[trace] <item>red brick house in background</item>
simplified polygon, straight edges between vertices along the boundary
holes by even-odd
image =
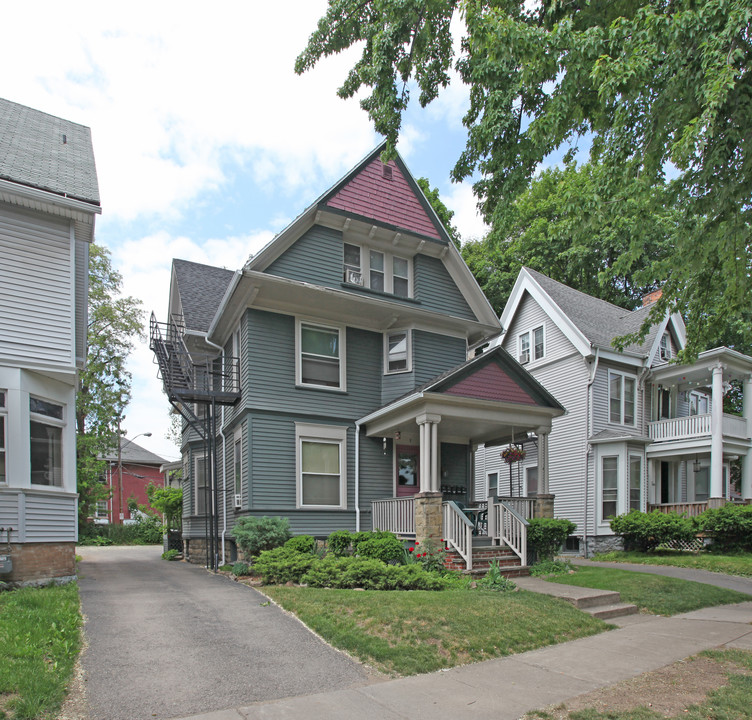
[[[121,489],[121,474],[116,450],[106,456],[107,470],[103,480],[110,490],[110,498],[97,503],[94,515],[94,522],[100,524],[120,524],[133,518],[127,502],[133,497],[138,505],[148,505],[147,488],[150,483],[160,487],[165,485],[167,473],[160,468],[168,462],[165,458],[151,452],[132,441],[122,438],[121,443],[122,477],[122,493]]]

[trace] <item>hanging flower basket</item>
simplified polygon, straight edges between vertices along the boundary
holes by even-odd
[[[515,445],[510,445],[501,452],[501,457],[505,463],[510,464],[523,460],[526,455],[526,451],[521,446]]]

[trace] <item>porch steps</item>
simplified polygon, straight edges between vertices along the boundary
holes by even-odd
[[[517,577],[529,575],[528,566],[522,566],[519,558],[508,546],[493,546],[489,544],[473,545],[473,566],[471,570],[467,571],[465,561],[455,550],[446,551],[445,565],[448,569],[461,571],[474,576],[484,576],[494,561],[498,562],[500,571],[507,577]]]
[[[604,620],[638,613],[637,605],[621,602],[620,593],[615,591],[607,591],[547,582],[539,578],[528,577],[520,580],[519,586],[524,589],[561,598],[584,612]]]

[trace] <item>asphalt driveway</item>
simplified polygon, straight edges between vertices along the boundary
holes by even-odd
[[[257,591],[187,563],[162,561],[160,547],[80,547],[79,581],[88,647],[82,659],[91,720],[162,720],[269,700],[356,687],[376,681],[379,677],[321,641],[296,620],[271,604]]]

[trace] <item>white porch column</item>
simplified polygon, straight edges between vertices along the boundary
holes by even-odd
[[[711,422],[711,451],[710,474],[710,500],[724,498],[723,491],[723,366],[719,363],[712,367],[712,399]]]
[[[746,456],[742,456],[741,469],[741,493],[743,499],[752,501],[752,450],[750,450]],[[752,434],[752,375],[744,378],[743,385],[743,416],[746,420],[747,426],[747,438]]]
[[[549,446],[548,442],[549,436],[549,428],[545,427],[539,427],[536,432],[538,437],[538,494],[549,495]]]
[[[432,414],[422,414],[415,419],[420,429],[420,492],[438,492],[440,487],[439,478],[439,459],[438,424],[441,420],[441,416]]]

